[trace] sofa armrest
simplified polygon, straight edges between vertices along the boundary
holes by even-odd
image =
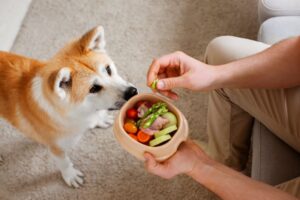
[[[267,19],[278,16],[300,16],[300,1],[298,0],[259,0],[258,5],[258,14],[259,22],[261,23]]]
[[[274,17],[267,20],[261,25],[258,34],[258,41],[271,45],[272,45],[282,40],[292,37],[299,36],[300,34],[300,16],[285,16],[283,17]]]
[[[255,179],[272,185],[276,185],[299,176],[300,176],[300,154],[290,147],[276,136],[264,126],[264,125],[257,121],[255,121],[253,129],[252,150],[252,162],[251,177]]]

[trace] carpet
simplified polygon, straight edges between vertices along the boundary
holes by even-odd
[[[146,72],[153,58],[178,50],[182,51],[201,60],[209,40],[221,35],[232,35],[255,39],[258,30],[256,1],[238,0],[225,1],[215,0],[156,0],[152,1],[130,0],[125,1],[119,0],[67,0],[63,1],[55,0],[33,0],[12,49],[12,52],[40,59],[46,59],[50,57],[69,40],[79,36],[92,27],[100,24],[104,26],[107,43],[107,50],[115,62],[121,75],[125,77],[137,86],[142,93],[151,91],[146,87]],[[147,200],[154,199],[161,200],[170,199],[174,200],[203,199],[216,199],[217,197],[200,185],[184,175],[169,180],[165,180],[147,173],[143,168],[143,164],[123,150],[114,138],[112,129],[94,129],[87,132],[79,143],[69,155],[77,168],[85,173],[85,185],[79,189],[73,189],[66,186],[54,164],[46,148],[20,135],[18,131],[2,120],[0,124],[0,156],[0,200],[21,200],[41,199],[45,200],[80,199],[94,200],[99,199],[120,199],[124,200],[141,199]],[[208,140],[205,131],[207,104],[207,94],[203,93],[184,90],[177,90],[181,97],[175,104],[184,114],[187,118],[190,126],[190,138],[203,141]]]

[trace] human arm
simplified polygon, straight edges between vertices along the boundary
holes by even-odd
[[[145,166],[149,172],[164,178],[171,178],[179,174],[185,174],[191,177],[199,183],[216,194],[223,199],[228,200],[242,199],[247,200],[253,199],[260,200],[264,199],[281,200],[295,200],[296,198],[275,188],[263,183],[251,179],[238,172],[235,171],[209,158],[196,144],[191,141],[188,141],[181,144],[176,153],[172,157],[165,161],[160,163],[155,161],[155,159],[149,154],[145,154],[146,161]]]
[[[222,87],[225,88],[270,88],[268,89],[277,88],[288,88],[300,85],[300,37],[294,37],[280,42],[257,54],[219,66],[216,75],[214,85],[213,87],[218,88]]]
[[[176,93],[171,89],[176,88],[185,88],[194,90],[204,91],[221,88],[286,88],[300,85],[300,37],[296,37],[280,42],[257,54],[245,58],[221,65],[215,66],[206,64],[191,57],[181,52],[177,52],[163,56],[160,58],[154,60],[149,69],[147,77],[147,83],[149,87],[156,77],[160,80],[157,86],[159,92],[169,97],[174,99],[178,97]]]

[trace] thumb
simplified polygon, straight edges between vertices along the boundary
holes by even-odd
[[[174,88],[178,88],[183,87],[183,82],[182,77],[174,77],[170,78],[160,79],[157,84],[157,89],[162,90],[170,90]]]
[[[165,166],[162,164],[156,161],[154,157],[150,154],[146,152],[145,154],[144,152],[145,163],[145,167],[147,170],[147,171],[151,173],[159,176],[165,178],[166,176],[167,171]]]
[[[151,154],[146,152],[147,153],[144,153],[145,162],[145,166],[148,171],[152,173],[155,173],[156,169],[157,168],[159,164]]]

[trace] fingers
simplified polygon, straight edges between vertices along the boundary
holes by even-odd
[[[158,81],[157,85],[157,89],[162,90],[170,90],[174,88],[180,88],[184,87],[185,82],[184,80],[184,76],[178,76],[180,77],[175,77],[162,79]]]
[[[170,178],[167,168],[167,166],[156,161],[154,157],[149,153],[144,153],[145,163],[145,167],[147,170],[149,172],[155,175],[165,178]]]
[[[177,100],[179,98],[177,94],[175,92],[171,91],[160,91],[158,92],[165,96],[173,100]]]
[[[154,90],[154,92],[158,92],[167,97],[173,100],[177,100],[178,98],[178,97],[177,93],[176,93],[171,90],[164,90],[166,91],[160,90],[158,88]],[[166,75],[164,74],[159,74],[158,77],[158,79],[162,79],[166,78]]]
[[[180,55],[183,53],[177,52],[173,52],[175,53],[168,54],[163,56],[158,59],[154,59],[148,71],[147,76],[147,85],[150,86],[152,82],[156,79],[159,72],[163,70],[163,68],[170,67],[179,66],[180,64]]]
[[[158,60],[154,59],[150,66],[150,67],[147,74],[147,84],[150,88],[152,83],[157,77],[157,75],[160,69],[160,64]]]

